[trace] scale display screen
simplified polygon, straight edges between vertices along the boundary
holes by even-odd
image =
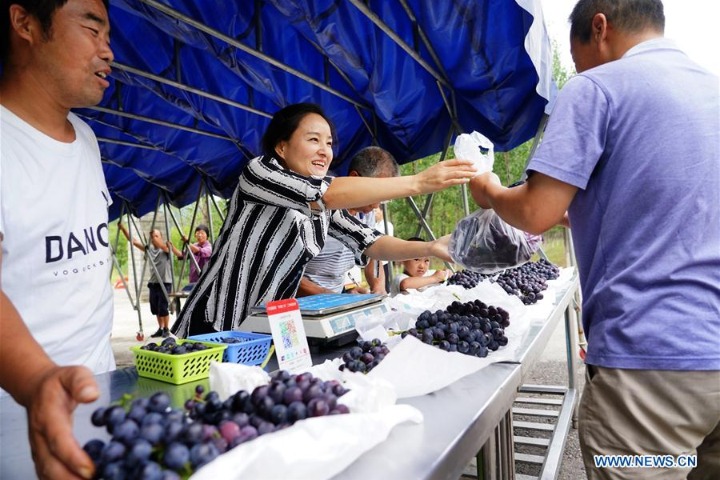
[[[381,301],[385,295],[371,294],[353,294],[331,293],[329,294],[320,294],[304,297],[297,298],[300,312],[303,316],[320,316],[342,311],[355,309],[361,306]],[[251,309],[252,312],[259,313],[265,313],[265,303]]]

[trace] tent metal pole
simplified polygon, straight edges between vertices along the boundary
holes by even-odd
[[[107,108],[95,106],[93,107],[87,107],[87,109],[99,112],[149,123],[174,129],[186,131],[192,133],[228,141],[235,143],[237,141],[227,136],[205,131],[198,129],[145,116]],[[94,121],[98,121],[98,119],[93,117],[89,117],[85,115],[81,115],[83,118],[90,119]]]
[[[381,202],[380,205],[383,215],[383,221],[384,231],[386,235],[390,235],[389,232],[389,228],[388,211],[387,202]],[[394,274],[394,261],[388,261],[388,270],[386,274],[386,285],[392,285]],[[381,264],[383,262],[377,261]]]
[[[139,310],[139,298],[136,293],[136,300],[133,300],[128,283],[125,279],[124,274],[117,258],[117,249],[119,244],[120,234],[119,228],[116,232],[116,236],[113,248],[112,254],[115,267],[120,275],[124,287],[129,300],[134,310]],[[124,213],[127,209],[127,201],[123,201],[119,217],[121,221]],[[140,332],[142,332],[142,323],[140,318],[139,323]],[[135,279],[135,274],[133,276]]]
[[[129,208],[126,200],[124,204],[126,208],[127,221],[128,225],[130,257],[132,263],[134,287],[135,287],[136,303],[136,309],[141,333],[143,332],[142,321],[142,314],[140,306],[140,287],[144,273],[144,262],[143,265],[142,272],[140,278],[138,278],[135,257],[134,247],[132,239],[132,227],[134,227],[134,222],[132,219]]]
[[[169,216],[173,216],[172,212],[171,212],[168,198],[166,190],[162,192],[164,214],[164,219],[166,234],[166,244],[171,241],[171,233]],[[168,246],[168,254],[170,259],[171,289],[176,290],[174,269],[175,261],[175,256],[172,248]],[[168,303],[170,302],[169,291],[168,293]],[[162,279],[159,279],[163,284]]]
[[[208,222],[210,231],[209,240],[212,243],[214,243],[214,231],[215,233],[213,218],[210,208],[211,199],[212,195],[208,185],[208,181],[207,177],[201,177],[204,185],[205,199],[205,205],[207,209]]]
[[[430,210],[434,197],[435,193],[431,193],[426,196],[425,203],[422,212],[416,212],[416,216],[418,216],[418,219],[421,223],[416,230],[415,236],[419,236],[423,229],[422,221],[425,221]]]
[[[196,268],[200,271],[199,265],[188,244],[183,246],[183,253],[187,252],[190,256],[191,261],[194,263]],[[200,189],[194,210],[193,217],[191,221],[191,231],[194,226],[199,203],[199,199],[202,194],[202,183]],[[182,225],[178,221],[172,211],[168,209],[169,213],[174,225],[182,234],[183,230]],[[184,275],[184,265],[182,266],[179,281]],[[177,285],[173,284],[175,290],[179,290],[180,282],[178,281]],[[187,237],[189,241],[189,233]]]
[[[444,142],[444,147],[442,151],[441,156],[439,161],[444,161],[447,155],[449,148],[449,144],[454,134],[453,129],[449,130]],[[422,214],[422,218],[426,219],[431,207],[434,197],[435,193],[431,193],[426,196],[426,200],[423,209]],[[416,231],[415,236],[419,236],[422,230],[422,225],[419,225]]]
[[[213,205],[214,205],[217,212],[221,218],[221,219],[224,223],[225,219],[225,216],[223,212],[221,210],[219,206],[218,206],[214,196],[211,195],[210,197],[212,200]]]
[[[375,140],[376,137],[376,133],[372,127],[369,124],[363,115],[358,107],[355,107],[359,117],[367,129],[368,131]]]
[[[543,115],[539,123],[538,128],[531,147],[530,151],[526,160],[525,167],[522,174],[521,179],[523,181],[527,180],[527,166],[534,155],[539,145],[549,118],[548,114],[543,114]]]
[[[256,109],[220,96],[205,92],[201,90],[151,73],[126,65],[115,62],[111,63],[112,68],[118,70],[126,72],[155,81],[159,83],[173,87],[212,100],[267,118],[271,118],[271,115]]]
[[[421,224],[421,226],[428,234],[432,240],[435,240],[436,238],[429,225],[420,211],[417,205],[412,197],[406,197],[406,201],[408,202],[415,214],[418,218]]]
[[[403,50],[431,75],[440,83],[446,87],[451,88],[448,82],[416,52],[409,46],[386,24],[361,0],[350,0],[348,1],[360,11],[374,24],[390,38]]]
[[[198,21],[154,0],[139,0],[140,2],[152,7],[170,17],[183,22],[211,36],[224,42],[233,47],[257,58],[269,64],[303,80],[354,105],[367,109],[370,108],[361,103],[309,76],[259,51],[245,45],[237,40],[209,27]]]
[[[159,282],[160,287],[168,302],[170,301],[168,293],[165,288],[164,284],[154,263],[149,259],[149,255],[147,249],[149,246],[149,242],[144,241],[145,248],[143,265],[141,278],[143,278],[145,274],[145,270],[148,264],[149,264]],[[162,195],[158,193],[158,198],[151,225],[151,231],[155,229],[158,211],[159,211],[161,203]],[[132,236],[130,236],[131,249],[134,247],[132,240]],[[138,231],[142,233],[135,224],[133,219],[133,225]],[[138,300],[140,297],[140,293],[138,289]],[[131,218],[128,213],[128,218],[131,219]]]
[[[450,83],[441,61],[434,49],[432,44],[422,28],[418,25],[417,18],[412,10],[406,0],[399,0],[400,5],[402,6],[412,23],[416,26],[420,38],[425,46],[435,65],[447,83]]]
[[[134,143],[113,139],[102,137],[97,137],[98,142],[121,145],[124,146],[143,149],[164,152],[164,150],[156,146],[151,146],[143,144],[138,143]]]
[[[458,132],[462,132],[462,128],[457,117],[456,112],[456,104],[455,99],[454,92],[451,88],[450,91],[451,99],[447,98],[446,94],[441,85],[437,83],[438,88],[444,103],[449,115],[454,128]]]

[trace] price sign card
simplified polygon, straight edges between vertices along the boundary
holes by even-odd
[[[287,370],[293,373],[300,373],[312,366],[310,351],[298,305],[297,299],[287,299],[266,303],[266,310],[273,339],[280,369]]]

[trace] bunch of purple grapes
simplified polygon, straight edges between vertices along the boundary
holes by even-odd
[[[415,327],[403,332],[402,336],[412,335],[427,344],[434,345],[443,350],[481,357],[486,357],[490,351],[495,351],[509,342],[503,329],[510,325],[508,312],[500,307],[490,306],[479,300],[475,300],[471,302],[462,303],[455,301],[444,310],[438,310],[434,313],[427,310],[419,315]]]
[[[350,410],[337,400],[348,391],[337,381],[324,381],[307,373],[292,375],[286,371],[278,371],[273,375],[270,383],[254,389],[252,393],[241,390],[222,402],[217,392],[211,391],[203,396],[204,388],[197,385],[195,397],[186,401],[184,410],[171,408],[169,395],[160,391],[147,398],[139,398],[132,401],[128,408],[118,405],[98,409],[92,414],[91,421],[96,426],[105,427],[112,439],[107,443],[98,439],[89,440],[84,447],[96,466],[96,478],[111,480],[129,478],[168,480],[186,478],[219,455],[261,435],[285,428],[302,419],[332,414],[347,414]]]
[[[346,369],[352,372],[366,373],[370,371],[382,361],[389,352],[388,346],[384,344],[377,338],[370,341],[361,341],[358,346],[355,346],[345,353],[342,358],[344,363],[338,368],[342,371]]]
[[[475,287],[485,278],[489,276],[478,272],[474,272],[466,269],[455,273],[447,280],[447,285],[459,285],[467,289],[471,289]]]
[[[180,344],[173,337],[167,337],[159,344],[154,342],[150,342],[140,347],[141,349],[161,353],[179,355],[208,349],[209,347],[203,343],[184,340]]]
[[[503,271],[494,281],[505,290],[508,294],[518,296],[525,305],[532,305],[543,298],[543,291],[547,289],[547,280],[553,280],[559,278],[559,268],[543,258],[536,262],[528,262],[519,267]]]
[[[242,343],[247,340],[245,340],[233,337],[224,337],[219,340],[223,343],[232,344]]]

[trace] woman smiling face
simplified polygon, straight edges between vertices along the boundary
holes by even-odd
[[[313,113],[309,113],[301,120],[288,141],[281,141],[276,145],[275,150],[278,156],[285,164],[287,168],[300,175],[321,178],[326,175],[333,158],[331,128],[327,121],[320,115]]]

